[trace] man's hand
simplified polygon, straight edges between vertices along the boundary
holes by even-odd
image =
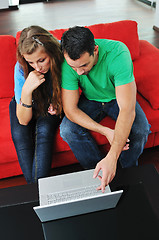
[[[101,185],[96,189],[98,190],[102,190],[103,193],[105,190],[105,186],[107,186],[113,179],[116,173],[116,171],[117,161],[112,159],[112,158],[113,157],[109,156],[109,152],[105,158],[104,158],[97,164],[95,169],[94,172],[93,178],[94,178],[98,177],[101,182]],[[100,169],[102,172],[102,176],[99,175]]]
[[[113,141],[114,135],[114,130],[109,128],[106,128],[106,133],[103,135],[107,135],[106,136],[110,144],[111,145]],[[124,147],[123,146],[123,151],[130,149],[129,148],[129,144],[130,140],[128,138],[127,141]]]
[[[102,190],[103,193],[105,189],[105,188],[113,179],[116,173],[117,160],[116,160],[108,153],[106,157],[101,160],[96,166],[93,177],[94,178],[98,177],[101,182],[101,185],[96,189],[98,190]],[[114,130],[109,128],[107,128],[107,138],[110,144],[111,145],[113,141],[114,135]],[[129,144],[130,140],[128,138],[127,141],[124,147],[123,146],[123,151],[124,151],[129,149]],[[102,176],[99,175],[100,169],[102,172]]]

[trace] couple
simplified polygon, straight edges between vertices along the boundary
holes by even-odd
[[[138,159],[144,148],[150,129],[148,122],[145,115],[136,100],[136,87],[134,78],[132,61],[127,47],[121,42],[103,39],[104,40],[94,40],[94,36],[88,28],[80,27],[73,27],[64,33],[61,40],[61,44],[46,30],[38,26],[32,26],[22,30],[17,49],[17,61],[14,74],[15,84],[15,95],[12,100],[9,107],[10,111],[11,129],[13,139],[22,171],[28,183],[35,182],[39,178],[48,176],[51,167],[53,142],[56,130],[60,123],[60,132],[61,136],[69,145],[77,159],[84,168],[95,168],[93,177],[97,177],[102,181],[99,190],[104,191],[106,185],[110,183],[115,176],[118,158],[122,167],[130,167],[138,164]],[[106,156],[99,150],[97,144],[91,136],[88,130],[92,130],[105,136],[109,141],[111,146],[109,151]],[[105,116],[109,116],[116,121],[115,129],[111,129],[107,127],[103,126],[99,123]],[[82,94],[79,96],[79,86],[82,90]],[[97,175],[102,169],[102,176]],[[63,118],[63,109],[65,115]]]

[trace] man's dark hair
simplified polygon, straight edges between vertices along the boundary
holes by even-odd
[[[61,47],[64,54],[66,52],[72,60],[76,60],[80,58],[80,57],[83,53],[87,52],[91,55],[95,54],[94,53],[94,49],[95,45],[94,36],[91,31],[88,28],[76,26],[71,28],[65,32],[64,33],[61,39]]]

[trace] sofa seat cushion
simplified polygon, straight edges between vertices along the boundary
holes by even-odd
[[[4,98],[11,97],[13,96],[14,86],[13,78],[14,74],[14,67],[16,60],[16,42],[14,37],[10,35],[1,35],[0,40],[0,57],[1,55],[0,70],[1,75],[0,78],[0,98]]]
[[[11,100],[11,98],[3,98],[5,99],[0,99],[0,117],[1,121],[0,128],[0,162],[1,164],[7,162],[5,163],[17,161],[17,157],[16,152],[11,136],[10,126],[9,109],[9,104]]]
[[[159,109],[159,50],[148,42],[144,40],[140,40],[140,58],[139,58],[133,62],[134,66],[134,73],[138,91],[139,91],[142,96],[148,100],[151,105],[152,108],[156,110]]]

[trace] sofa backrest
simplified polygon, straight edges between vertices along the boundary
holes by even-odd
[[[16,40],[13,36],[9,35],[1,35],[0,38],[0,59],[1,57],[0,64],[0,71],[1,75],[0,76],[0,98],[3,98],[12,97],[14,93],[14,83],[13,79],[14,75],[14,66],[16,62]]]
[[[138,35],[137,22],[129,20],[122,20],[124,21],[120,21],[111,23],[106,23],[89,26],[89,28],[93,33],[95,38],[99,38],[98,39],[103,38],[115,40],[123,42],[128,48],[131,54],[132,60],[134,60],[138,58],[139,56],[139,39]]]
[[[98,39],[103,39],[103,38],[121,41],[122,42],[127,46],[131,54],[132,60],[134,60],[138,58],[139,56],[139,40],[137,28],[137,22],[129,20],[122,20],[124,21],[120,21],[111,23],[104,23],[87,26],[92,32],[93,33],[95,38]],[[67,29],[57,29],[53,31],[50,31],[56,38],[61,39],[62,35]]]
[[[134,60],[138,58],[139,56],[139,40],[138,35],[137,22],[130,20],[122,20],[124,21],[120,21],[111,23],[106,23],[96,24],[88,26],[84,26],[87,27],[91,30],[94,35],[95,38],[101,39],[105,38],[108,39],[117,40],[122,42],[125,43],[129,50],[131,54],[132,60]],[[60,40],[63,34],[67,29],[58,29],[54,30],[50,30],[50,34],[51,32],[56,38]],[[18,42],[20,35],[20,31],[19,31],[16,36],[16,41]]]

